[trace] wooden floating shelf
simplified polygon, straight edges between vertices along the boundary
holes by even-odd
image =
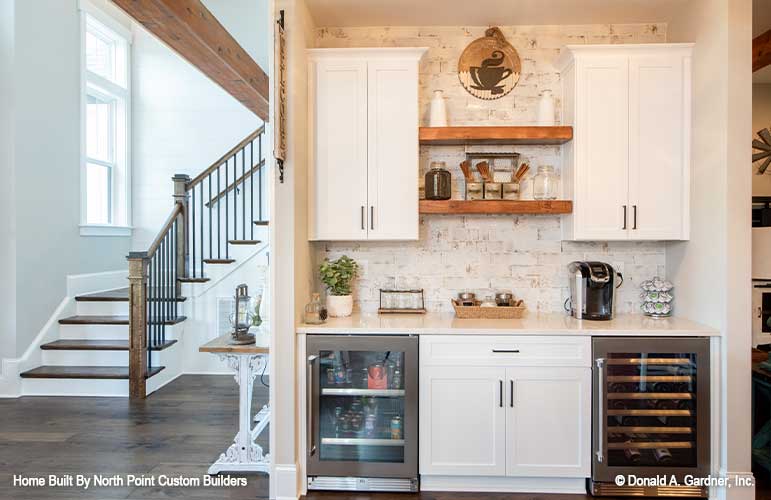
[[[444,200],[440,201],[434,200],[419,200],[419,213],[424,214],[551,214],[567,214],[572,212],[572,200],[552,200],[548,201],[534,200]]]
[[[475,144],[492,145],[561,145],[573,139],[573,128],[569,126],[463,126],[461,127],[419,127],[419,143],[425,145],[471,145]]]

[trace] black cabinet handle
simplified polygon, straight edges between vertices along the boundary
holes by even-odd
[[[637,228],[637,206],[635,205],[633,205],[633,227],[632,229],[636,230]]]
[[[363,206],[361,206],[361,230],[365,230],[365,224],[364,220],[365,216],[365,207]]]
[[[511,350],[503,349],[492,349],[492,352],[495,353],[518,353],[521,351],[517,349],[509,349]]]
[[[374,230],[374,206],[371,206],[370,209],[370,229],[373,230]]]
[[[514,406],[514,381],[512,380],[510,380],[510,407],[513,408]]]
[[[499,407],[503,408],[503,380],[499,380]]]
[[[625,205],[623,205],[623,224],[622,229],[625,230],[627,229],[627,206]]]

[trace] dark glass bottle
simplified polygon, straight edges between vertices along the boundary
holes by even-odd
[[[450,172],[446,170],[444,162],[432,162],[430,170],[425,175],[425,196],[427,200],[447,200],[451,198],[452,191],[451,178]]]

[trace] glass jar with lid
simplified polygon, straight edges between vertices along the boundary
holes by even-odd
[[[559,190],[559,177],[555,172],[553,166],[549,165],[543,165],[538,167],[537,173],[532,180],[533,186],[533,198],[537,200],[552,200],[557,198]]]
[[[451,173],[445,169],[445,162],[441,161],[434,161],[430,163],[431,169],[425,175],[425,199],[430,200],[447,200],[451,198],[452,191],[451,180]]]

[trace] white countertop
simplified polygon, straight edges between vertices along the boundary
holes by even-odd
[[[610,335],[629,336],[720,336],[720,331],[692,321],[676,317],[664,318],[652,318],[637,314],[619,315],[609,321],[577,320],[563,313],[526,313],[522,319],[514,320],[468,319],[456,319],[453,313],[401,314],[354,313],[352,316],[344,318],[330,318],[323,325],[299,325],[298,334],[456,334],[523,335],[534,334],[545,335],[600,336]]]

